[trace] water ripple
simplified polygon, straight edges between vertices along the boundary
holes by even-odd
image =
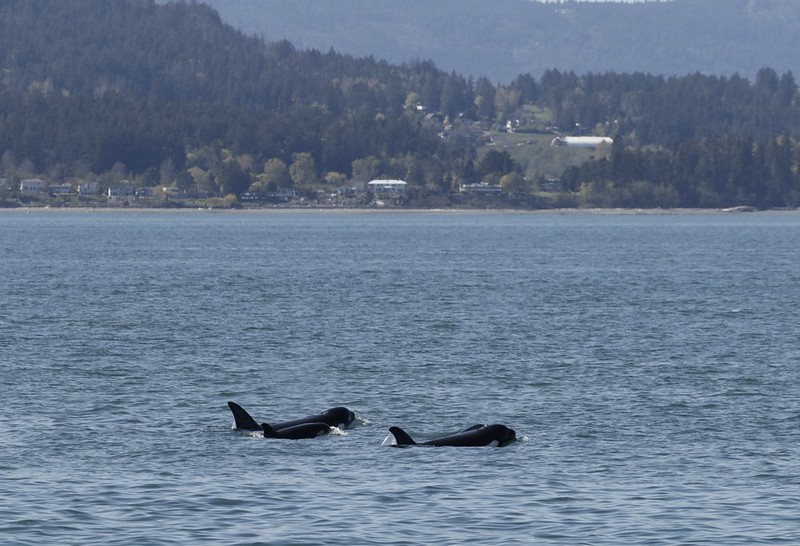
[[[266,215],[53,214],[0,214],[0,233],[16,242],[13,253],[1,260],[0,393],[4,396],[0,429],[0,536],[9,544],[500,544],[798,544],[800,382],[795,328],[798,293],[795,253],[800,223],[794,215],[636,217],[529,215],[317,215],[302,213]],[[238,400],[260,418],[281,420],[344,404],[358,412],[357,427],[314,440],[280,441],[232,431],[227,400]],[[398,424],[421,438],[449,434],[477,422],[503,422],[516,429],[520,441],[501,449],[394,449],[380,445],[390,426]]]

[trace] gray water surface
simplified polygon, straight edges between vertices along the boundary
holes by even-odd
[[[793,544],[800,543],[800,354],[798,334],[800,215],[790,213],[655,215],[436,213],[180,213],[53,211],[0,213],[0,542],[7,544]],[[359,415],[356,428],[312,440],[279,441],[233,431],[226,401],[235,399],[261,421],[281,421],[345,404]],[[476,422],[507,424],[521,440],[505,448],[394,448],[381,445],[394,424],[421,440],[454,432]]]

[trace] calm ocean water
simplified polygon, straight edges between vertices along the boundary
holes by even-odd
[[[800,538],[800,350],[797,332],[800,298],[800,214],[790,213],[655,215],[439,213],[180,213],[54,211],[0,213],[0,543],[5,544],[623,544],[799,544]],[[262,421],[279,421],[345,404],[357,413],[359,425],[343,434],[302,441],[265,440],[232,431],[226,401],[236,400]],[[455,431],[476,422],[505,422],[523,439],[505,448],[389,448],[381,445],[391,425],[400,425],[420,440]]]

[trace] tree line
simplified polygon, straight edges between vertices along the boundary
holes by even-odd
[[[564,183],[587,204],[598,206],[666,208],[682,207],[691,208],[722,208],[746,205],[761,208],[800,207],[800,181],[797,170],[800,148],[788,135],[781,135],[756,141],[750,137],[738,136],[692,139],[681,144],[674,149],[626,148],[622,139],[615,141],[610,158],[605,158],[568,169],[564,175]]]
[[[214,11],[204,4],[177,2],[161,5],[151,0],[6,0],[0,4],[0,175],[8,179],[41,174],[52,180],[93,177],[111,183],[128,178],[145,185],[161,183],[223,195],[273,191],[288,187],[308,191],[379,177],[403,178],[420,203],[445,200],[461,184],[504,179],[508,191],[523,206],[539,206],[536,183],[523,184],[520,169],[507,151],[485,154],[481,135],[510,119],[524,118],[533,106],[547,119],[530,120],[529,131],[557,134],[602,134],[616,138],[611,156],[567,169],[562,176],[566,189],[582,195],[585,203],[631,206],[713,206],[744,202],[758,206],[798,206],[798,89],[793,75],[764,67],[753,82],[739,76],[723,77],[698,74],[670,78],[642,73],[579,74],[551,69],[538,78],[524,73],[508,84],[495,84],[484,76],[476,80],[438,69],[432,61],[418,60],[400,64],[316,50],[298,50],[288,41],[268,42],[225,26]]]

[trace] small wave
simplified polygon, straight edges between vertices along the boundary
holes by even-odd
[[[800,422],[800,413],[792,415],[791,415],[780,420],[787,422]]]

